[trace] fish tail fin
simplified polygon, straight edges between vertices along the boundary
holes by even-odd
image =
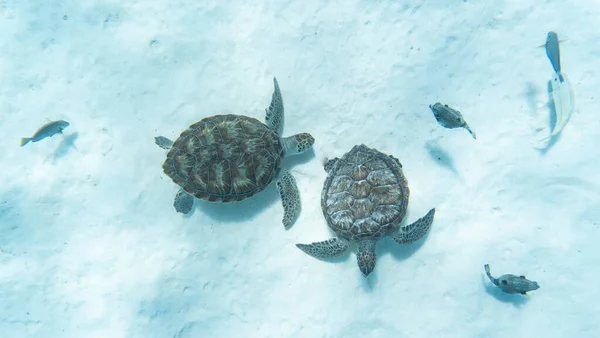
[[[491,275],[489,264],[485,264],[484,266],[485,272],[487,276],[493,284],[498,285],[498,280]]]
[[[473,139],[476,139],[476,135],[475,132],[472,131],[469,126],[465,124],[465,129],[472,135]]]
[[[20,146],[22,147],[28,143],[33,139],[31,138],[21,138],[20,142]]]

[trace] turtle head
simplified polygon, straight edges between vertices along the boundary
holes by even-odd
[[[357,260],[359,268],[365,277],[367,277],[373,270],[375,266],[375,261],[376,261],[375,257],[374,252],[362,251],[363,252],[358,252],[357,256]]]
[[[357,241],[358,250],[357,255],[357,261],[359,268],[366,278],[375,268],[376,256],[375,245],[376,247],[376,240],[365,239],[363,240]]]
[[[288,137],[283,138],[282,141],[284,149],[284,156],[294,155],[302,153],[306,151],[312,147],[315,141],[315,139],[308,133],[300,133],[295,135]]]

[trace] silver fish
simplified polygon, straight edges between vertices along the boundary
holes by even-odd
[[[558,38],[557,33],[552,31],[548,32],[546,41],[545,45],[545,49],[547,56],[550,61],[555,72],[560,75],[561,73],[561,66],[560,55],[559,42]],[[562,83],[562,78],[561,81]]]
[[[484,267],[486,274],[492,283],[497,286],[503,291],[510,294],[521,294],[526,295],[527,292],[539,289],[539,285],[537,282],[526,279],[524,275],[518,276],[510,274],[504,274],[497,278],[491,276],[489,264],[485,264]]]
[[[432,111],[438,123],[442,126],[449,129],[460,128],[464,128],[471,134],[474,139],[476,139],[476,135],[469,127],[463,118],[462,114],[459,111],[452,108],[447,105],[444,105],[438,102],[428,106]]]
[[[41,127],[30,137],[21,138],[20,143],[21,147],[25,145],[30,142],[37,142],[45,138],[50,137],[58,133],[62,134],[63,130],[70,125],[67,121],[61,120],[56,121],[52,121],[46,124]]]

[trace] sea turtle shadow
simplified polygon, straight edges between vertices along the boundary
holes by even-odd
[[[424,235],[413,243],[405,244],[400,244],[396,242],[389,236],[387,236],[380,241],[379,249],[382,254],[386,254],[387,253],[391,254],[394,259],[398,261],[406,260],[416,253],[425,243],[431,233],[431,227]],[[397,226],[404,226],[416,221],[416,219],[411,221],[406,222],[408,214],[404,219],[405,221]],[[432,226],[435,224],[435,215],[434,218]]]
[[[295,166],[308,163],[316,157],[314,150],[314,148],[310,148],[309,150],[301,154],[296,155],[284,158],[281,162],[281,167],[289,170],[292,171]]]
[[[530,113],[531,113],[534,118],[537,113],[537,109],[536,98],[539,93],[539,91],[534,83],[530,81],[529,80],[526,84],[526,88],[525,93],[526,99],[529,106]]]
[[[424,236],[415,242],[410,244],[398,244],[391,238],[387,236],[379,240],[376,248],[377,258],[389,253],[395,260],[400,261],[404,260],[410,257],[424,244],[428,237],[430,232],[428,231]],[[357,253],[356,242],[351,240],[351,247],[341,255],[329,258],[321,258],[311,257],[321,261],[335,264],[344,262],[348,264],[353,262],[354,266],[356,266],[357,274],[361,280],[361,287],[367,292],[372,292],[378,283],[378,262],[376,262],[375,269],[366,277],[363,276],[359,269],[355,260],[350,259],[350,255],[356,257]],[[335,237],[335,234],[332,233],[329,238]],[[327,240],[325,238],[320,240]]]
[[[274,183],[272,182],[268,187],[251,197],[241,201],[229,203],[211,202],[203,200],[195,199],[193,211],[198,211],[208,216],[213,219],[225,222],[238,222],[249,221],[256,215],[263,210],[274,203],[280,198]],[[283,206],[281,209],[281,217],[283,217]],[[281,223],[281,220],[274,220],[272,221]],[[189,213],[187,217],[191,216],[194,213]]]
[[[375,288],[378,283],[379,280],[378,275],[378,271],[380,271],[376,268],[366,277],[364,277],[360,271],[359,269],[358,274],[361,279],[361,286],[365,292],[371,293]]]
[[[320,261],[332,264],[336,264],[343,263],[352,265],[350,268],[354,273],[359,283],[363,290],[369,293],[373,291],[376,286],[378,282],[378,275],[377,262],[375,268],[367,277],[364,276],[358,267],[356,259],[357,251],[356,245],[351,244],[350,248],[340,255],[328,258],[319,258],[310,256],[311,258],[316,259]],[[350,259],[352,255],[355,259]],[[329,237],[335,237],[333,235]]]
[[[264,190],[257,193],[253,196],[242,201],[229,203],[211,202],[195,199],[193,211],[185,217],[189,217],[197,210],[213,219],[225,222],[239,222],[251,220],[256,215],[281,199],[277,190],[275,182],[271,182]],[[308,162],[315,157],[314,150],[312,149],[304,154],[290,157],[282,160],[282,168],[290,170],[294,174],[292,167],[296,165]],[[272,220],[273,223],[278,223],[282,228],[283,206],[279,202],[280,208],[277,218]],[[285,227],[288,229],[294,226],[296,219],[291,226]],[[273,181],[277,181],[276,177]]]
[[[378,249],[382,254],[391,254],[394,259],[398,261],[402,261],[408,259],[413,255],[423,246],[429,235],[429,230],[424,236],[415,242],[408,244],[399,244],[394,241],[391,237],[387,237],[381,240],[380,245]]]
[[[386,237],[380,240],[376,248],[378,258],[389,253],[395,260],[400,261],[407,259],[415,253],[424,243],[429,233],[429,231],[424,237],[413,243],[401,245],[396,243],[392,238]],[[360,285],[364,291],[370,293],[376,288],[379,280],[378,273],[379,269],[376,267],[381,263],[376,262],[375,269],[366,277],[363,276],[358,267],[355,259],[353,260],[349,258],[352,254],[355,258],[357,254],[356,245],[352,245],[350,249],[338,256],[330,258],[315,258],[328,263],[337,263],[346,262],[354,265],[356,270],[357,278],[360,278]]]
[[[484,273],[481,277],[486,292],[498,300],[505,303],[512,303],[515,307],[519,307],[523,305],[529,301],[528,296],[519,294],[509,294],[504,292],[499,288],[491,283],[488,278]]]

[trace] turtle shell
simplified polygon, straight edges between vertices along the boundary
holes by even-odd
[[[199,199],[215,202],[231,202],[243,200],[262,190],[273,180],[283,156],[283,147],[278,134],[256,119],[245,116],[228,114],[207,117],[192,125],[179,136],[167,154],[167,158],[162,165],[164,173],[187,192]]]
[[[321,204],[324,215],[330,228],[341,237],[353,240],[369,238],[377,239],[383,237],[402,221],[406,213],[409,196],[409,191],[406,178],[403,174],[401,164],[398,159],[367,147],[363,144],[355,146],[329,168],[328,176],[325,182],[321,198]]]

